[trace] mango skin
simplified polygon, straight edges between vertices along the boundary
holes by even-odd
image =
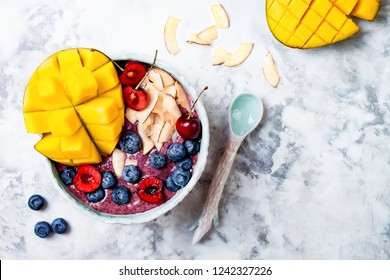
[[[351,16],[357,17],[369,20],[373,20],[378,12],[380,5],[380,0],[266,0],[266,16],[268,25],[272,33],[277,40],[288,47],[305,49],[325,46],[347,39],[360,31],[359,27],[352,21]]]
[[[23,111],[27,133],[43,134],[41,139],[34,146],[37,151],[48,158],[59,163],[72,166],[84,164],[93,164],[101,162],[102,156],[110,154],[117,144],[124,122],[124,104],[122,92],[115,66],[107,56],[101,52],[93,49],[79,48],[63,50],[53,54],[40,64],[31,77],[25,89],[23,104]]]

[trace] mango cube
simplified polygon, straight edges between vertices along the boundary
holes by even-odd
[[[40,79],[38,83],[38,87],[40,107],[45,110],[52,110],[64,108],[71,106],[73,106],[65,90],[61,81],[54,77],[47,76],[44,78]]]
[[[56,137],[51,134],[46,134],[35,144],[34,148],[39,152],[47,157],[52,159],[55,158],[61,159],[65,159],[65,157],[61,150],[61,139],[60,137]]]
[[[71,161],[76,165],[87,164],[96,164],[101,162],[101,156],[99,152],[93,143],[91,143],[90,149],[87,157],[83,158],[75,158]]]
[[[81,68],[82,66],[81,60],[77,49],[67,49],[69,50],[60,51],[58,54],[58,61],[60,68],[62,74],[66,74],[71,71],[75,69]]]
[[[98,97],[88,102],[83,104],[76,107],[78,113],[85,124],[109,124],[112,120],[118,116],[118,110],[114,99],[106,97]]]
[[[26,87],[23,100],[23,112],[31,112],[38,111],[42,110],[41,105],[40,107],[41,103],[39,100],[39,91],[37,83],[33,82],[30,82]]]
[[[77,132],[70,136],[64,137],[61,138],[61,150],[65,157],[73,159],[78,158],[86,158],[89,156],[90,150],[90,146],[93,145],[93,144],[89,136],[84,127],[80,127],[80,128]]]
[[[102,154],[107,155],[111,154],[115,148],[118,141],[119,141],[119,137],[115,139],[110,141],[98,140],[94,140],[95,143],[97,147]]]
[[[87,131],[88,131],[91,136],[94,140],[102,140],[109,141],[118,137],[120,134],[122,130],[122,123],[121,116],[119,115],[114,119],[113,119],[110,123],[102,125],[103,124],[86,124]]]
[[[380,0],[359,0],[351,13],[351,15],[357,17],[368,20],[374,20],[377,14],[380,7]]]
[[[50,117],[51,113],[51,111],[39,111],[37,112],[25,112],[24,115],[24,119],[27,131],[27,132],[32,133],[39,134],[46,133],[50,132],[50,127],[48,121]]]
[[[87,68],[92,71],[93,71],[110,61],[108,57],[99,51],[98,50],[90,49],[79,49],[79,53],[83,66]]]
[[[50,130],[54,136],[69,136],[74,134],[82,125],[82,124],[74,108],[70,106],[70,108],[61,109],[61,110],[52,111],[48,120]]]
[[[43,78],[51,76],[54,77],[60,78],[61,74],[60,67],[59,68],[58,58],[56,54],[55,54],[51,56],[42,63],[41,64],[38,69],[39,77]]]
[[[97,96],[98,85],[91,71],[87,68],[81,67],[67,73],[64,78],[69,92],[70,97],[72,101],[73,105],[78,105],[83,103]]]
[[[112,62],[108,62],[101,67],[94,71],[93,70],[93,74],[98,84],[98,94],[100,94],[116,86],[119,82],[118,76],[115,67]]]
[[[124,101],[123,99],[122,86],[121,84],[117,84],[115,87],[103,93],[99,94],[99,96],[104,97],[109,97],[114,99],[116,103],[116,105],[118,109],[123,108]]]

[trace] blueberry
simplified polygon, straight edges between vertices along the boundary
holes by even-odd
[[[149,161],[151,166],[156,169],[160,169],[165,166],[166,162],[166,158],[165,157],[162,153],[158,152],[155,152],[150,156]]]
[[[58,234],[62,234],[66,232],[68,228],[68,225],[65,219],[61,218],[58,218],[54,219],[51,225],[52,230],[56,233]]]
[[[41,238],[45,238],[49,235],[51,231],[51,228],[50,224],[45,221],[41,221],[37,223],[34,228],[34,232],[37,236]]]
[[[141,140],[138,134],[134,133],[136,132],[127,132],[122,135],[120,141],[119,140],[120,149],[125,152],[131,154],[133,154],[139,151],[141,146]]]
[[[200,145],[199,141],[185,140],[183,144],[186,149],[188,154],[190,155],[194,155],[198,153],[200,150]]]
[[[122,172],[122,176],[125,181],[130,183],[134,183],[138,181],[140,177],[140,171],[137,166],[133,165],[126,165],[123,170]]]
[[[174,143],[169,146],[167,151],[167,155],[170,160],[176,162],[180,161],[183,159],[184,159],[186,151],[185,147],[182,144],[178,143]]]
[[[117,183],[118,181],[115,175],[112,171],[104,171],[102,174],[102,182],[101,184],[104,189],[106,189],[114,187]]]
[[[185,170],[190,171],[193,165],[192,160],[190,157],[188,157],[186,158],[181,161],[177,163],[178,166]]]
[[[180,186],[176,185],[173,181],[172,176],[169,176],[166,180],[165,184],[166,188],[170,191],[175,192],[181,188]]]
[[[60,174],[60,178],[65,185],[71,185],[76,174],[76,169],[72,167],[68,167],[61,171]]]
[[[177,169],[173,171],[172,176],[172,181],[177,185],[181,187],[185,186],[189,181],[191,176],[190,172],[185,170],[181,168],[177,168]]]
[[[44,198],[41,196],[36,194],[31,196],[28,201],[28,205],[32,210],[36,210],[36,211],[40,210],[43,206],[44,204]]]
[[[104,199],[105,195],[105,191],[104,189],[99,187],[99,188],[92,192],[86,193],[87,200],[92,203],[96,203],[99,202]]]
[[[128,203],[131,197],[131,193],[130,193],[129,189],[123,186],[118,186],[114,188],[112,192],[112,201],[117,204],[120,205],[122,205]]]

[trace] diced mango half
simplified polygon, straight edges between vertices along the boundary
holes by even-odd
[[[331,44],[345,39],[359,32],[359,27],[349,18],[353,16],[369,20],[373,20],[378,12],[380,5],[380,0],[266,0],[266,14],[269,27],[274,36],[283,44],[290,47],[299,48],[315,48]]]
[[[40,141],[34,146],[37,151],[54,161],[68,165],[76,165],[88,163],[93,164],[101,161],[101,154],[106,155],[110,154],[117,144],[124,122],[124,103],[122,93],[122,87],[119,83],[118,75],[114,66],[110,59],[101,52],[93,49],[70,49],[61,51],[52,55],[43,62],[34,72],[25,90],[23,105],[24,118],[27,131],[31,133],[44,134]]]

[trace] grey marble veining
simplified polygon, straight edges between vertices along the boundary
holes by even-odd
[[[389,24],[390,1],[382,0],[382,7],[375,22],[357,21],[362,31],[352,38],[333,46],[312,50],[297,50],[284,47],[273,38],[266,25],[263,0],[247,0],[243,1],[221,0],[231,18],[231,28],[219,31],[219,38],[212,46],[220,45],[232,50],[242,41],[253,41],[255,46],[249,59],[237,68],[211,67],[212,47],[187,45],[184,40],[190,31],[198,31],[212,24],[209,6],[213,1],[200,0],[193,3],[190,11],[187,1],[171,0],[124,1],[114,0],[107,4],[96,1],[17,1],[3,0],[0,4],[0,129],[0,258],[5,259],[390,259],[390,41]],[[210,120],[210,156],[204,173],[196,187],[177,207],[152,222],[136,225],[108,224],[92,218],[81,210],[69,204],[52,182],[41,157],[32,147],[39,137],[26,133],[21,110],[24,88],[34,68],[50,54],[61,49],[79,46],[95,47],[113,57],[126,53],[153,54],[155,49],[160,49],[159,58],[173,65],[199,90],[208,84],[210,90],[202,97]],[[227,139],[227,109],[233,96],[246,90],[260,95],[265,103],[265,117],[262,125],[246,138],[239,151],[225,189],[220,209],[221,224],[199,245],[191,246],[192,233],[187,230],[200,212],[214,171]],[[55,235],[45,241],[33,234],[33,226],[39,220],[51,221],[58,216],[67,218],[71,230],[64,236]],[[171,57],[163,45],[163,25],[170,14],[182,19],[178,34],[181,52]],[[278,89],[273,89],[264,80],[262,69],[266,52],[271,51],[282,78]],[[40,193],[48,200],[45,211],[33,212],[27,206],[27,198],[34,193]]]

